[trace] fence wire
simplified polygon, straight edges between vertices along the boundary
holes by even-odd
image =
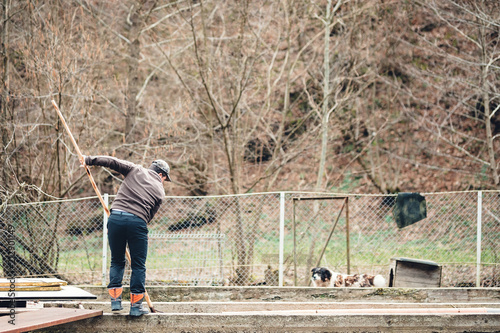
[[[102,259],[103,208],[97,199],[87,199],[52,202],[43,202],[19,205],[10,205],[0,216],[0,254],[2,262],[2,272],[4,277],[56,277],[77,283],[92,283],[101,277]],[[13,240],[15,255],[12,259],[11,247],[4,246]]]
[[[266,285],[279,286],[280,276],[284,285],[310,286],[310,270],[318,265],[347,273],[378,273],[388,276],[391,258],[401,257],[435,261],[443,267],[441,286],[469,286],[500,287],[500,192],[481,192],[425,193],[427,218],[399,230],[392,213],[397,195],[359,195],[291,192],[204,197],[168,197],[149,226],[149,246],[147,264],[147,285],[245,285],[249,286]],[[75,284],[106,284],[110,256],[109,249],[103,250],[103,228],[104,212],[96,197],[77,200],[49,202],[7,206],[0,218],[0,248],[2,275],[8,277],[55,276]],[[15,260],[6,260],[13,254],[8,242],[14,240]],[[284,197],[284,211],[280,215],[280,197]],[[130,270],[126,269],[124,284],[128,283]],[[103,257],[108,259],[103,270]],[[482,209],[478,215],[479,201]]]

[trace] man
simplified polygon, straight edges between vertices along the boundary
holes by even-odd
[[[108,240],[111,251],[110,282],[108,288],[111,299],[112,312],[122,310],[122,283],[125,266],[125,254],[127,243],[130,251],[132,272],[130,282],[131,303],[130,316],[140,316],[150,312],[142,305],[145,294],[145,284],[146,268],[145,264],[147,255],[148,235],[147,223],[151,221],[162,203],[165,195],[163,185],[164,180],[170,181],[170,166],[164,160],[155,160],[148,169],[138,165],[112,157],[104,156],[86,156],[84,159],[87,166],[97,165],[109,168],[123,175],[124,179],[111,206],[111,214],[108,220]]]

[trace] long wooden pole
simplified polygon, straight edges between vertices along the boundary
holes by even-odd
[[[52,103],[57,112],[60,119],[78,155],[80,162],[84,167],[86,172],[97,195],[107,215],[109,216],[110,212],[96,184],[88,166],[85,163],[84,157],[79,148],[65,120],[59,108],[54,100],[52,100]],[[152,313],[158,312],[158,310],[155,310],[151,300],[146,289],[145,292],[145,298],[148,305]],[[128,248],[125,253],[128,261],[131,263],[131,258]]]

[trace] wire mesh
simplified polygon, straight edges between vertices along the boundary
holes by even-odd
[[[150,236],[147,268],[148,272],[148,284],[152,284],[215,285],[241,285],[264,284],[264,274],[268,265],[277,269],[278,263],[278,250],[276,243],[279,238],[279,203],[276,199],[280,194],[264,194],[256,196],[185,197],[174,197],[168,198],[149,227]],[[168,272],[161,267],[170,267]]]
[[[172,234],[155,232],[149,234],[149,258],[147,261],[147,277],[146,284],[151,285],[205,286],[217,286],[224,285],[224,273],[223,258],[225,234]],[[128,265],[124,277],[124,284],[128,284],[130,280],[131,271]]]
[[[482,263],[480,285],[484,287],[500,287],[500,202],[500,193],[496,192],[484,192],[482,200],[482,216],[481,234],[481,261]]]
[[[446,286],[474,284],[477,247],[477,193],[471,192],[463,193],[437,194],[426,194],[427,218],[412,225],[399,229],[392,214],[396,195],[376,196],[349,196],[349,258],[347,253],[346,218],[342,217],[328,245],[320,266],[325,266],[338,272],[365,273],[387,275],[390,258],[402,257],[433,261],[442,264],[447,272],[443,276],[442,284]],[[305,244],[298,245],[298,256],[306,257],[307,261],[297,270],[303,285],[308,283],[310,269],[317,264],[313,259],[318,258],[320,249],[324,246],[328,229],[333,223],[323,216],[325,211],[330,215],[339,210],[338,203],[327,200],[311,201],[297,201],[296,216],[298,233],[307,232],[311,235],[305,238]],[[349,259],[350,267],[346,264]],[[312,219],[310,212],[314,212]]]
[[[54,277],[63,278],[72,283],[95,283],[99,279],[102,266],[102,256],[103,210],[98,200],[94,198],[90,198],[71,201],[45,202],[8,206],[1,216],[1,240],[0,249],[3,275],[11,277]],[[14,240],[15,259],[9,261],[5,259],[10,255],[4,245],[8,238]],[[4,267],[4,263],[10,262],[9,267]],[[10,229],[14,231],[11,235],[6,231]]]
[[[281,274],[284,285],[309,286],[311,268],[320,265],[342,272],[388,274],[391,257],[403,257],[435,261],[443,266],[442,286],[471,286],[500,287],[500,198],[498,190],[478,192],[426,193],[427,218],[402,229],[397,227],[392,213],[397,195],[363,195],[287,192],[205,197],[168,197],[149,226],[149,246],[147,264],[147,285],[271,285],[278,286]],[[97,198],[87,198],[78,200],[50,202],[8,206],[1,216],[0,247],[2,274],[6,276],[56,276],[74,283],[107,284],[102,279],[102,257],[107,255],[109,268],[109,248],[103,254],[103,211]],[[7,239],[14,239],[16,256],[14,266],[5,259],[8,254]],[[280,221],[280,195],[285,195],[284,220]],[[128,268],[123,282],[127,285],[130,272]],[[483,207],[478,215],[478,194]],[[280,235],[280,222],[284,228]],[[14,230],[12,236],[7,230]],[[347,204],[342,207],[347,196]]]

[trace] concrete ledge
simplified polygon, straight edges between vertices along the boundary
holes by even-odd
[[[78,322],[51,327],[50,330],[41,330],[40,332],[151,332],[174,332],[195,333],[208,332],[212,333],[221,332],[340,332],[344,333],[417,332],[423,333],[440,332],[500,332],[500,315],[494,314],[447,314],[435,315],[431,314],[417,315],[388,314],[384,315],[308,314],[231,314],[233,315],[208,313],[206,314],[160,314],[146,315],[140,318],[132,318],[126,315],[118,315],[106,314],[97,318],[86,319]]]
[[[147,287],[155,308],[163,312],[136,318],[128,317],[129,303],[124,299],[124,310],[119,313],[110,314],[107,287],[79,286],[99,297],[98,301],[80,302],[44,302],[45,307],[83,307],[87,309],[102,309],[105,313],[102,317],[87,319],[78,322],[59,325],[40,332],[176,332],[192,333],[241,332],[334,332],[351,333],[418,332],[426,333],[437,332],[495,332],[500,333],[500,288],[422,288],[414,289],[392,288],[346,288],[274,287]],[[125,299],[130,293],[124,290]]]
[[[480,303],[476,302],[462,303],[434,303],[431,305],[428,303],[400,303],[386,302],[384,303],[376,302],[276,302],[208,302],[154,302],[154,308],[165,313],[213,313],[234,312],[257,311],[308,311],[312,309],[317,310],[376,309],[425,309],[430,307],[435,308],[449,309],[466,308],[497,308],[500,312],[500,302],[496,303]],[[66,301],[59,301],[55,302],[43,302],[43,307],[77,308],[81,308],[93,310],[102,310],[106,313],[111,313],[110,302],[106,301],[97,302],[91,301],[74,301],[70,302]],[[128,302],[124,302],[124,311],[128,311],[129,307]]]
[[[257,301],[264,302],[354,302],[429,303],[466,303],[470,302],[489,303],[500,303],[500,288],[416,288],[412,289],[404,288],[325,288],[303,287],[195,287],[161,286],[159,287],[146,287],[152,302],[186,302],[207,301],[216,302],[243,301],[253,302]],[[99,300],[108,300],[107,288],[99,286],[86,286],[79,287],[97,296]],[[128,288],[124,288],[124,298],[128,298],[129,292]]]

